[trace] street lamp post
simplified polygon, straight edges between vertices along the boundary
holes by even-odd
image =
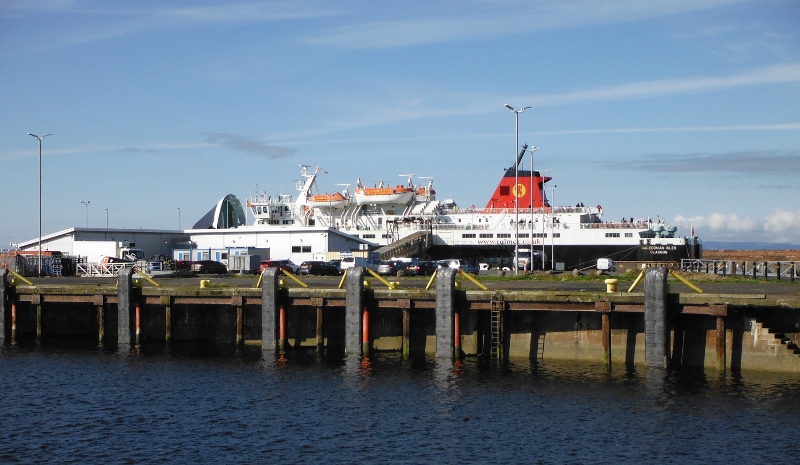
[[[503,105],[515,114],[516,125],[516,129],[515,133],[516,137],[514,157],[515,179],[515,185],[513,190],[515,197],[515,242],[514,265],[515,275],[518,275],[519,240],[519,194],[518,190],[519,182],[519,173],[517,160],[519,147],[518,141],[519,137],[519,114],[532,107],[523,107],[518,110],[516,110],[508,104]]]
[[[554,234],[551,228],[551,271],[554,270]],[[557,185],[553,185],[551,188],[551,209],[555,208],[554,196],[554,192]],[[555,224],[552,226],[555,227]]]
[[[89,225],[89,207],[90,201],[85,201],[81,200],[80,202],[86,206],[86,226],[88,229]]]
[[[39,226],[38,249],[38,275],[43,277],[42,260],[42,139],[53,134],[47,134],[40,136],[30,133],[27,134],[38,139],[39,145]]]
[[[533,258],[533,254],[532,254],[534,242],[533,234],[534,216],[534,179],[533,156],[533,152],[541,148],[533,146],[535,147],[528,148],[527,151],[530,152],[531,156],[530,183],[530,217],[530,259],[529,259],[531,267],[529,271],[534,271],[532,270]]]
[[[544,183],[545,173],[550,171],[550,169],[545,170],[540,170],[540,176],[542,179],[542,185],[541,198],[543,199],[541,211],[542,215],[542,254],[541,261],[542,269],[545,270],[545,264],[544,260],[545,254],[545,226],[546,220],[544,200]],[[552,233],[552,227],[551,229],[551,235]],[[531,247],[531,251],[534,249]]]

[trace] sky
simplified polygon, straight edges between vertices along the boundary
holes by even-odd
[[[431,176],[439,199],[454,198],[461,206],[484,206],[516,154],[516,115],[503,106],[531,107],[518,115],[519,143],[537,147],[532,166],[552,177],[546,193],[558,205],[603,205],[604,219],[660,217],[688,237],[691,228],[704,241],[800,242],[800,3],[794,0],[615,0],[303,1],[142,1],[32,0],[0,2],[0,162],[4,201],[0,203],[0,248],[38,237],[39,142],[26,134],[53,134],[42,140],[42,228],[45,235],[72,227],[188,229],[228,193],[244,200],[258,192],[293,195],[302,164],[321,167],[320,188],[323,193],[344,188],[339,184],[401,183],[409,173],[422,183]]]

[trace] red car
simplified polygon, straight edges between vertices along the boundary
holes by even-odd
[[[272,267],[280,268],[291,273],[296,274],[299,266],[295,264],[290,260],[267,260],[261,262],[260,267],[260,272],[264,273],[263,272],[265,268]]]

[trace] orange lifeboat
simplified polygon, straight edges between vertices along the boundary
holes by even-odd
[[[413,188],[400,185],[395,187],[357,188],[354,195],[357,204],[408,204],[413,198],[415,193]]]
[[[338,192],[331,194],[322,194],[310,196],[307,201],[307,206],[314,208],[342,208],[347,206],[351,199]]]

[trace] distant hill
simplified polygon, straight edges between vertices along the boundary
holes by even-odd
[[[703,241],[703,249],[706,250],[800,250],[800,244],[784,243],[756,242],[736,242],[714,241]]]

